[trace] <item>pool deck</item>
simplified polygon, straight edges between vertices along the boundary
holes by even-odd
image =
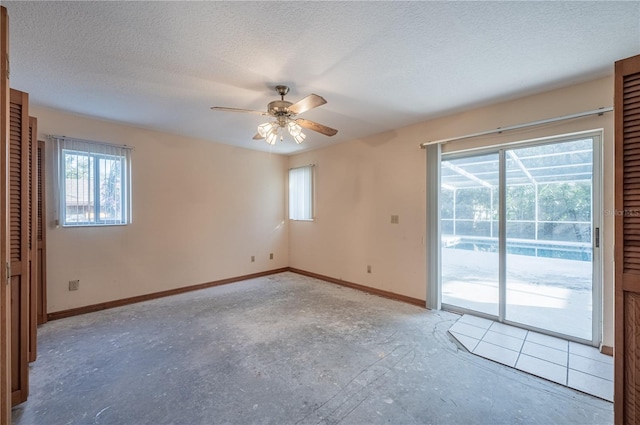
[[[592,262],[583,261],[507,254],[507,269],[506,320],[588,340],[592,340]],[[447,248],[442,247],[442,302],[448,304],[496,316],[498,315],[498,254],[494,252],[476,251]]]

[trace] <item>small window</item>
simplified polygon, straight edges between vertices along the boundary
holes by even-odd
[[[313,202],[313,175],[314,165],[306,166],[295,168],[289,170],[289,218],[292,220],[305,220],[310,221],[314,219]]]
[[[130,148],[122,146],[58,137],[53,139],[57,142],[58,167],[57,180],[59,199],[59,222],[65,226],[125,225],[131,222],[130,206]]]

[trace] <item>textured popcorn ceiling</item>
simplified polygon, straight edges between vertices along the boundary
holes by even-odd
[[[307,139],[300,147],[287,138],[271,150],[278,153],[291,153],[387,131],[445,114],[612,74],[613,61],[640,53],[640,2],[56,2],[2,2],[10,15],[11,87],[28,92],[32,103],[134,125],[249,148],[269,150],[268,144],[251,140],[262,116],[210,111],[210,105],[265,110],[268,102],[278,98],[272,86],[283,83],[292,87],[287,99],[294,102],[312,92],[324,96],[329,103],[300,116],[337,128],[338,135],[331,138],[309,131]]]

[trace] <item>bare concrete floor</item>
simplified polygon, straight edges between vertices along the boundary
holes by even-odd
[[[39,329],[39,359],[31,366],[31,393],[28,401],[13,410],[13,420],[16,425],[101,424],[151,425],[172,424],[490,424],[612,424],[612,404],[596,398],[473,355],[456,346],[446,332],[459,316],[444,312],[434,312],[290,273],[280,274],[48,323]]]

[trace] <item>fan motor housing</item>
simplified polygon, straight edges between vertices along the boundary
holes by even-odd
[[[293,104],[287,101],[281,100],[277,100],[269,103],[268,106],[268,113],[273,116],[287,116],[291,115],[291,114],[288,108]]]

